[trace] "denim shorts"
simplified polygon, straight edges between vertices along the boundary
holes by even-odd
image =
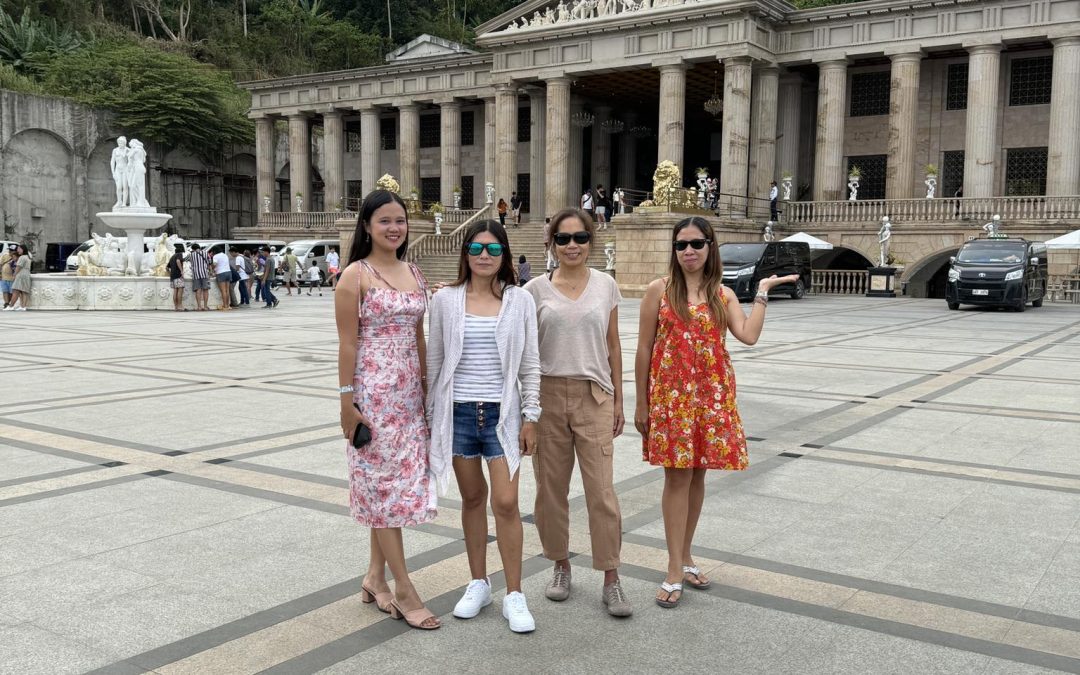
[[[483,457],[488,461],[503,457],[504,453],[496,433],[500,412],[500,404],[489,402],[454,402],[453,407],[454,434],[453,438],[453,456],[469,459]]]
[[[11,294],[12,290],[12,281],[2,280],[4,281],[0,281],[0,290],[5,294]]]

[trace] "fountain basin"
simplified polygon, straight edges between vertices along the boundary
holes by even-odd
[[[173,310],[171,279],[159,277],[111,276],[79,276],[68,273],[32,274],[31,310]],[[196,306],[190,278],[186,280],[183,308],[193,310]],[[214,310],[222,305],[216,284],[212,284],[207,304]]]

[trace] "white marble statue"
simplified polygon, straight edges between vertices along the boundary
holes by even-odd
[[[495,188],[493,182],[485,182],[485,194],[486,204],[490,205],[494,203]]]
[[[989,237],[995,237],[1001,234],[1001,218],[999,214],[994,214],[990,222],[986,223],[983,227],[984,231],[986,231]]]
[[[859,177],[855,176],[849,176],[848,186],[849,192],[849,201],[856,201],[857,199],[858,189],[860,184]]]
[[[565,0],[560,0],[556,9],[557,12],[556,23],[564,23],[570,19],[570,13],[564,1]]]
[[[295,197],[295,209],[297,213],[303,212],[303,199],[302,195],[298,194]]]
[[[263,208],[263,213],[270,213],[271,200],[268,195],[264,195],[262,202]]]
[[[557,20],[557,16],[555,11],[553,7],[548,7],[545,12],[544,17],[544,21],[545,25],[550,25],[555,24]]]
[[[145,162],[148,157],[142,142],[134,138],[129,143],[128,160],[126,169],[128,186],[128,206],[145,208],[149,206],[146,196],[146,188],[145,184],[146,172]]]
[[[879,267],[885,267],[888,262],[891,236],[891,221],[889,216],[882,217],[882,224],[878,232],[879,248]]]
[[[539,10],[534,11],[533,17],[530,23],[531,26],[539,26],[544,25],[545,21],[544,17]]]
[[[436,235],[441,235],[441,225],[443,221],[443,215],[441,211],[436,211],[433,216],[435,228],[434,233]]]
[[[697,175],[698,197],[698,207],[704,209],[706,206],[706,202],[710,180],[707,172],[699,172]]]
[[[106,234],[103,253],[101,259],[102,266],[106,269],[106,275],[111,276],[121,276],[125,275],[128,264],[127,256],[118,240],[113,238],[111,234]]]
[[[767,221],[763,229],[763,240],[767,242],[775,241],[776,237],[774,231],[774,221]]]
[[[116,141],[117,147],[113,149],[111,158],[110,167],[116,190],[116,201],[112,208],[113,212],[128,205],[129,184],[127,176],[128,156],[127,138],[121,135]]]
[[[612,241],[608,241],[604,247],[604,252],[607,260],[605,270],[607,271],[611,271],[615,269],[616,257],[616,244]]]
[[[924,182],[927,188],[926,198],[931,199],[935,198],[935,195],[937,183],[937,177],[933,175],[927,175],[926,179]]]
[[[456,191],[452,193],[453,199],[453,209],[461,209],[461,199],[462,195],[460,191]]]
[[[791,201],[792,181],[792,177],[790,176],[783,177],[781,182],[782,194],[782,199],[785,201]]]

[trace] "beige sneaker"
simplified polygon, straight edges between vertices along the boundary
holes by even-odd
[[[621,581],[617,580],[603,587],[603,601],[607,608],[608,613],[613,616],[620,617],[628,617],[632,615],[633,611],[628,599],[621,587]]]
[[[560,602],[569,599],[571,584],[571,576],[570,569],[556,565],[552,580],[545,589],[545,596],[550,600]]]

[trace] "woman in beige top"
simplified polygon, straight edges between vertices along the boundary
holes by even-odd
[[[15,275],[11,286],[12,290],[10,302],[4,311],[26,311],[31,291],[31,270],[32,260],[29,255],[27,247],[23,244],[17,244],[12,257],[15,261]]]
[[[531,280],[524,288],[532,294],[536,304],[541,375],[540,398],[542,410],[533,465],[537,492],[534,517],[546,558],[555,561],[554,575],[545,592],[546,597],[557,602],[568,599],[570,591],[568,492],[575,456],[580,467],[589,518],[593,567],[605,572],[602,600],[612,616],[630,616],[633,612],[619,581],[618,572],[621,543],[621,516],[613,484],[613,440],[623,432],[622,357],[618,331],[618,304],[622,297],[613,278],[586,266],[596,226],[588,214],[578,209],[566,209],[555,214],[550,221],[552,245],[560,266],[551,273]]]

